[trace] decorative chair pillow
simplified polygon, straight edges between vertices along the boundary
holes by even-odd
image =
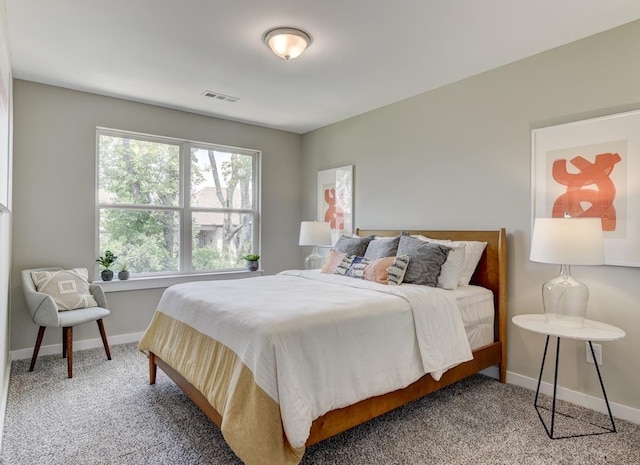
[[[89,291],[88,274],[87,269],[83,268],[75,268],[70,270],[48,271],[35,271],[30,274],[37,291],[50,295],[59,311],[65,311],[89,307],[97,307],[98,305],[94,297]]]

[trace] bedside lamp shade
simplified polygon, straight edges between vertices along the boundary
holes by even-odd
[[[317,250],[317,245],[331,245],[331,232],[329,222],[302,221],[300,229],[299,246],[313,246],[313,251],[305,260],[305,269],[316,269],[321,268],[323,259]]]
[[[583,327],[588,300],[588,288],[582,283],[574,279],[571,275],[570,265],[599,265],[604,264],[604,249],[601,222],[601,218],[535,218],[530,255],[530,261],[562,265],[559,276],[545,283],[542,289],[546,321],[570,327]]]

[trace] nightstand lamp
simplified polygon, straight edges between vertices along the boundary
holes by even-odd
[[[317,246],[322,245],[331,245],[331,232],[329,222],[303,221],[301,224],[299,242],[299,246],[313,246],[313,251],[305,260],[305,269],[309,270],[322,268],[323,263],[323,257],[318,253]]]
[[[604,264],[604,249],[601,222],[601,218],[535,218],[530,255],[530,261],[561,265],[559,276],[545,283],[542,288],[545,317],[546,322],[569,327],[583,327],[585,318],[589,294],[588,289],[584,284],[574,279],[571,274],[571,265],[599,265]]]

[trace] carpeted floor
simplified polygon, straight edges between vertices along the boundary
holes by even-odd
[[[74,353],[74,379],[66,379],[66,362],[58,356],[46,356],[39,359],[34,372],[28,373],[28,360],[13,362],[0,461],[4,465],[147,464],[241,465],[216,428],[160,370],[156,386],[147,385],[147,358],[135,350],[136,343],[112,346],[113,361],[107,361],[101,348]],[[384,465],[549,464],[599,464],[640,465],[640,426],[620,420],[616,421],[619,433],[558,440],[548,439],[533,407],[533,392],[522,388],[501,384],[490,378],[478,375],[309,448],[301,465]],[[564,403],[560,409],[606,426],[608,418],[604,415]],[[593,430],[592,426],[562,419],[556,421],[559,434]]]

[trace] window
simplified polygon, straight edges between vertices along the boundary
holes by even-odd
[[[97,209],[99,256],[108,249],[118,256],[114,269],[126,263],[130,272],[139,275],[170,274],[230,270],[244,267],[243,254],[259,252],[259,152],[187,141],[108,130],[97,129],[97,154],[98,164],[97,187],[98,192]]]

